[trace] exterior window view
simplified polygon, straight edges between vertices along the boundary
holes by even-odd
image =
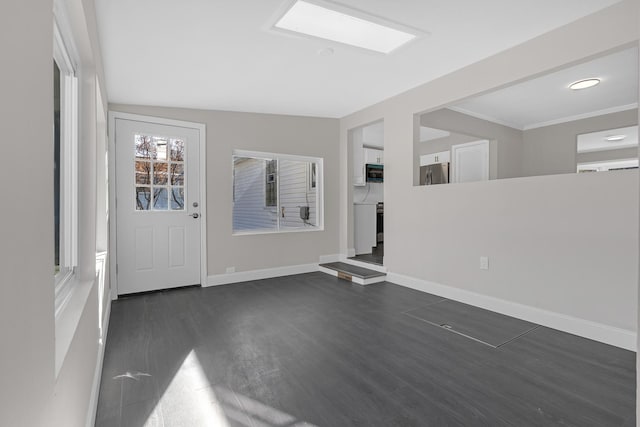
[[[135,138],[135,175],[136,197],[136,210],[143,211],[153,210],[164,211],[168,210],[177,211],[184,210],[185,172],[184,156],[185,152],[185,141],[178,139],[137,134]]]
[[[269,232],[317,229],[320,225],[318,216],[321,195],[318,190],[317,179],[319,160],[297,158],[290,156],[267,155],[259,153],[233,155],[233,233]]]

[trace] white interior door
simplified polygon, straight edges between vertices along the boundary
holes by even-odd
[[[452,146],[452,182],[466,182],[483,181],[489,179],[489,140],[481,140]]]
[[[199,203],[200,185],[199,155],[200,151],[199,129],[173,126],[115,118],[117,249],[117,285],[118,295],[190,285],[200,284],[200,238],[201,223]]]

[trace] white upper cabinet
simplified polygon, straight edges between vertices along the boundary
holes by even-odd
[[[352,153],[353,159],[353,186],[362,186],[366,185],[365,176],[365,164],[364,151],[362,137],[362,129],[356,129],[353,134],[353,149]]]
[[[436,153],[427,154],[420,156],[420,166],[422,166],[439,163],[446,163],[450,162],[450,151],[444,151]]]
[[[383,157],[384,151],[382,150],[370,148],[364,148],[364,158],[365,164],[384,164],[384,159]]]

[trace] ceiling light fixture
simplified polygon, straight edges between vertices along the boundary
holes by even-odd
[[[355,16],[358,12],[353,11],[353,15],[305,1],[299,0],[275,24],[276,28],[295,32],[387,54],[414,39],[417,35]]]
[[[585,79],[577,81],[569,85],[569,88],[573,90],[579,90],[589,88],[597,85],[600,83],[600,79],[596,78],[588,78],[590,79]]]
[[[622,134],[620,135],[616,135],[610,136],[605,138],[606,141],[611,142],[615,142],[623,140],[626,138],[626,135],[622,135]]]

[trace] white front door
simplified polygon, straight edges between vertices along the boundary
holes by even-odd
[[[181,127],[117,118],[115,119],[117,247],[117,291],[119,295],[190,285],[200,284],[201,239],[199,155],[200,151],[199,129]]]

